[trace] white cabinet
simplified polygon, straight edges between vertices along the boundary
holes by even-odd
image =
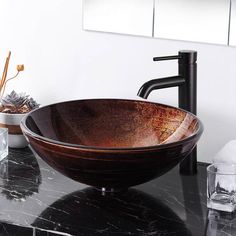
[[[90,30],[119,33],[135,35],[148,36],[152,37],[153,25],[153,0],[84,0],[83,5],[84,12],[83,13],[83,28],[86,30]]]
[[[89,30],[116,33],[152,37],[179,40],[218,44],[236,46],[236,0],[83,0],[83,29]]]
[[[230,25],[230,29],[229,36],[230,34],[229,45],[232,46],[236,46],[236,0],[232,0],[231,3],[231,14]]]
[[[230,17],[230,0],[155,0],[155,19],[154,36],[158,38],[164,38],[182,40],[201,42],[227,45],[228,43],[229,15]]]

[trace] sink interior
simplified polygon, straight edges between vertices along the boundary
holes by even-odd
[[[93,99],[91,100],[80,100],[52,105],[40,108],[40,113],[36,110],[29,115],[26,121],[27,127],[33,132],[45,138],[65,143],[92,147],[105,148],[133,148],[153,146],[165,143],[169,143],[181,140],[197,132],[199,125],[196,117],[184,111],[171,107],[154,103],[130,100],[112,99]]]

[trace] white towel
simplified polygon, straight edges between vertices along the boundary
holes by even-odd
[[[236,164],[236,140],[232,140],[226,144],[225,145],[216,155],[213,159],[213,163],[225,163]]]
[[[234,191],[236,191],[236,166],[232,165],[232,164],[236,164],[236,140],[232,140],[223,146],[223,147],[216,155],[213,159],[213,163],[224,163],[227,165],[221,166],[220,165],[217,172],[224,174],[235,174],[234,176],[232,175],[229,176],[225,175],[226,176],[220,175],[216,175],[216,182],[215,184],[219,183],[220,187],[225,189],[229,191],[229,192]]]

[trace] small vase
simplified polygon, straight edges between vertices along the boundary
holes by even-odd
[[[20,123],[22,119],[28,113],[20,114],[14,114],[4,113],[0,112],[0,128],[8,128],[8,146],[12,148],[23,148],[27,146],[28,144],[24,136],[20,127]]]

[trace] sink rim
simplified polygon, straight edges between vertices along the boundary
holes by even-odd
[[[28,113],[21,121],[20,126],[25,136],[27,135],[35,139],[42,141],[51,145],[54,145],[74,149],[78,149],[86,151],[86,150],[90,151],[107,152],[121,152],[144,151],[151,150],[155,149],[156,150],[168,148],[174,146],[181,145],[182,143],[186,143],[190,141],[196,137],[201,135],[204,129],[203,124],[197,116],[190,112],[183,109],[179,108],[173,106],[160,103],[140,100],[132,99],[107,98],[93,98],[89,99],[79,99],[60,102],[54,103],[40,107]],[[64,103],[67,103],[79,101],[83,102],[90,101],[97,101],[99,100],[103,100],[137,102],[159,105],[180,110],[192,116],[197,119],[198,123],[198,129],[193,133],[189,136],[178,141],[173,142],[164,144],[160,144],[156,145],[139,147],[113,147],[115,148],[110,147],[88,146],[77,144],[68,143],[59,141],[42,136],[34,132],[27,127],[26,122],[27,118],[33,113],[40,109]]]

